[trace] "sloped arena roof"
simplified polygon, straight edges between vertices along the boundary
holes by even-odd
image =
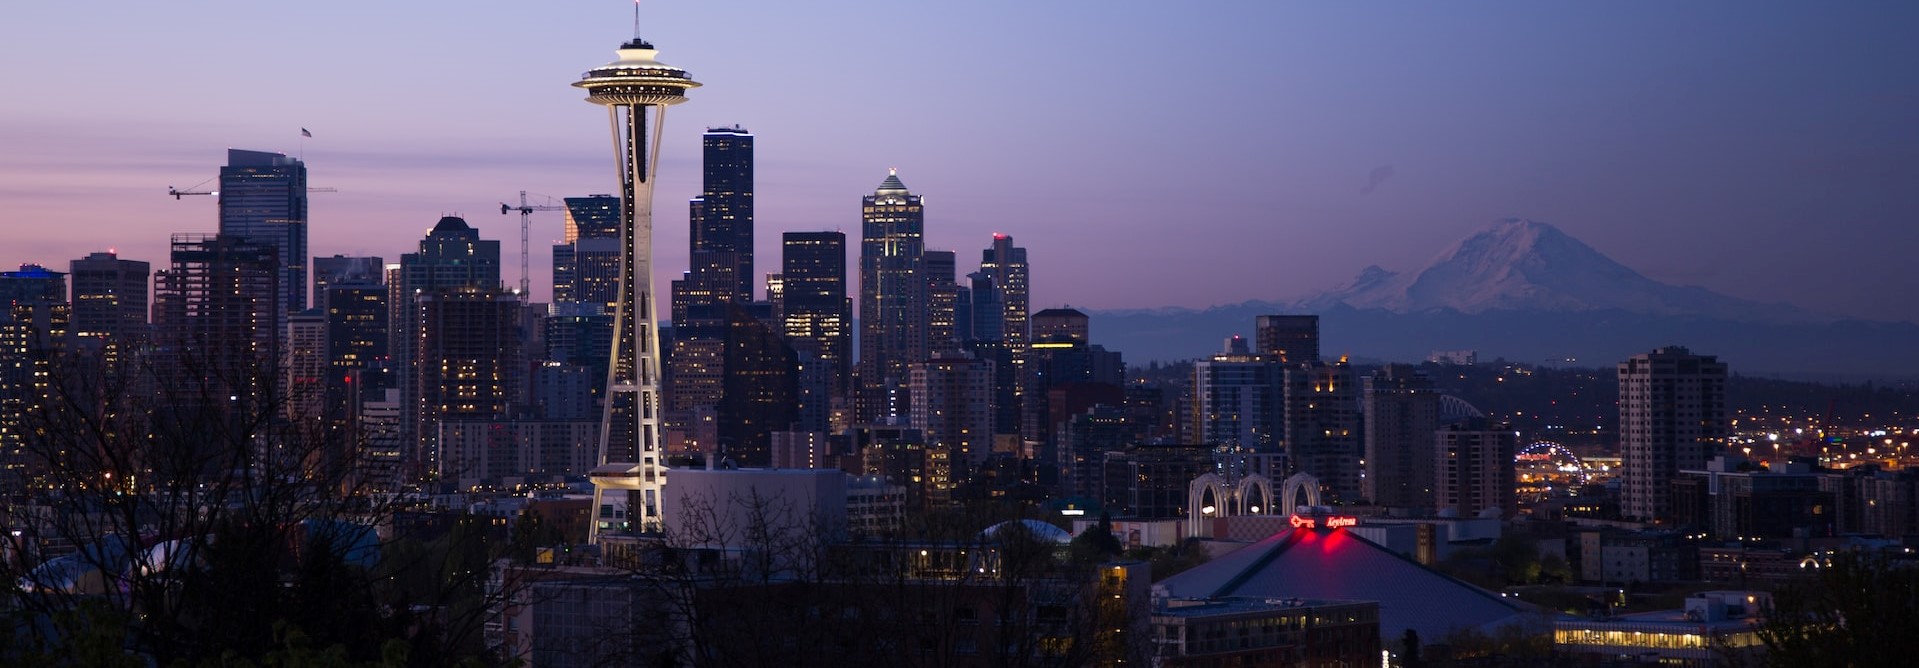
[[[1413,628],[1424,643],[1438,642],[1454,630],[1469,628],[1488,633],[1506,625],[1536,626],[1550,623],[1550,613],[1449,577],[1344,529],[1291,528],[1175,575],[1159,583],[1171,595],[1178,598],[1253,597],[1378,601],[1381,637],[1394,640]]]

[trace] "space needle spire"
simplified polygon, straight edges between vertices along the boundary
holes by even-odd
[[[596,466],[589,475],[596,489],[588,540],[597,543],[601,535],[650,531],[659,525],[666,471],[661,433],[660,360],[651,260],[652,202],[665,108],[685,101],[685,91],[700,86],[683,70],[657,61],[655,47],[637,36],[637,16],[635,38],[619,47],[617,60],[588,71],[573,85],[586,90],[589,102],[607,107],[621,190],[621,274],[615,310],[614,332]]]

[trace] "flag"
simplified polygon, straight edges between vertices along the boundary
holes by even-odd
[[[301,136],[307,138],[311,138],[312,136],[311,132],[305,128],[301,128]]]

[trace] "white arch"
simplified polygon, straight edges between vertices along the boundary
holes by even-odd
[[[1240,480],[1234,491],[1236,514],[1265,515],[1275,514],[1274,497],[1271,481],[1261,474],[1250,474]],[[1254,493],[1257,493],[1258,504],[1253,504]]]
[[[1283,484],[1280,505],[1282,515],[1294,515],[1298,509],[1297,500],[1301,489],[1306,490],[1306,506],[1317,506],[1321,505],[1318,479],[1310,474],[1299,473],[1287,478]]]

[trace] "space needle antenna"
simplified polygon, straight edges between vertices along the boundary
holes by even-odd
[[[640,39],[640,6],[641,0],[634,0],[634,21],[633,36],[636,41]]]

